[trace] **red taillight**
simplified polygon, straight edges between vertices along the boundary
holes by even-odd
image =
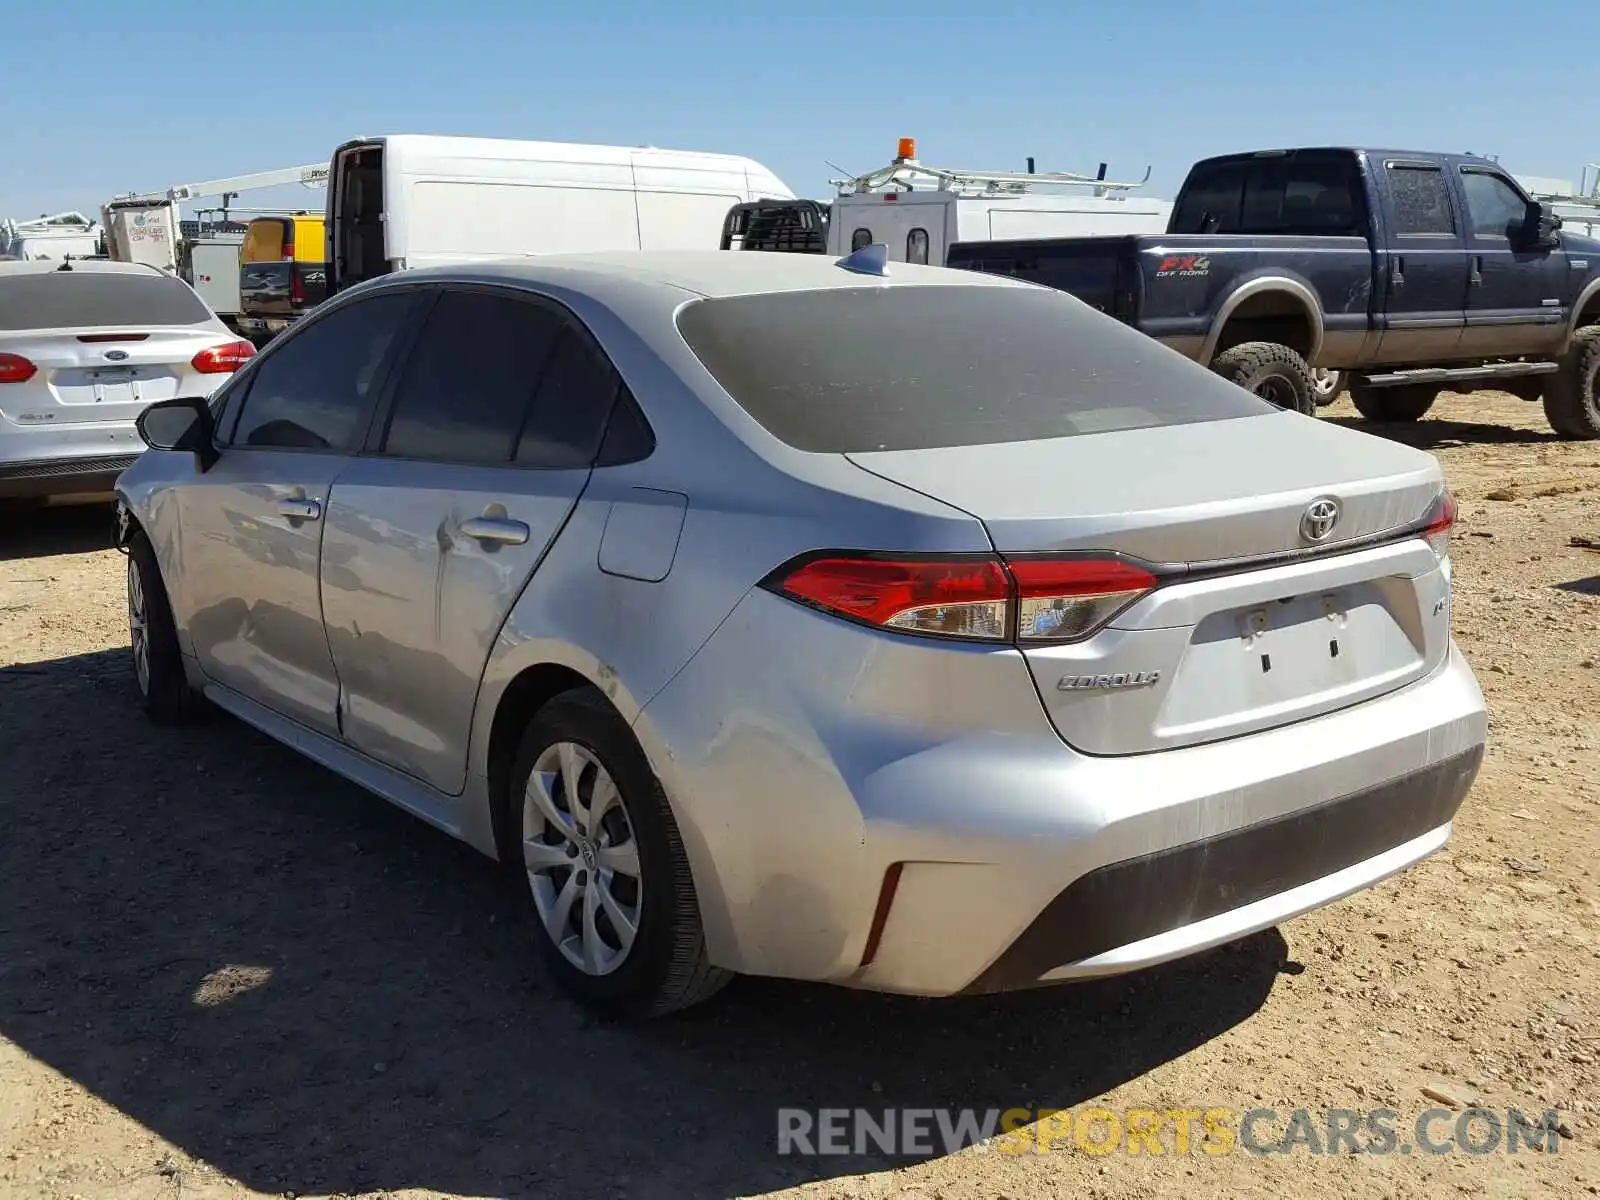
[[[1157,585],[1156,576],[1147,569],[1117,558],[1012,559],[1007,561],[1018,588],[1018,638],[1024,640],[1075,640],[1098,628],[1128,604]]]
[[[281,255],[283,260],[288,261],[293,261],[295,257],[295,244],[292,237],[288,237],[281,244]]]
[[[37,369],[34,363],[22,356],[8,353],[0,353],[0,383],[20,383],[28,381],[36,374]]]
[[[241,340],[205,349],[196,354],[191,361],[191,366],[198,372],[204,374],[232,373],[238,370],[256,354],[255,348],[250,342]]]
[[[291,305],[296,307],[304,305],[305,300],[303,280],[297,271],[291,265],[290,284],[289,292]]]
[[[971,640],[1008,641],[1012,639],[1066,641],[1086,637],[1158,582],[1149,570],[1113,557],[898,559],[841,556],[812,559],[777,577],[775,588],[789,597],[837,615],[890,630]]]
[[[999,561],[991,558],[936,560],[894,560],[871,558],[822,558],[805,563],[782,579],[781,589],[792,598],[849,618],[890,629],[963,638],[1003,639],[1006,635],[1011,588]]]
[[[1448,558],[1450,534],[1457,516],[1457,505],[1451,493],[1446,488],[1436,499],[1425,518],[1427,522],[1424,535],[1438,558],[1443,559]]]

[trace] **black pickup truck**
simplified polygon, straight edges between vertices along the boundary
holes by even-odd
[[[1493,161],[1462,155],[1327,148],[1268,151],[1206,159],[1190,169],[1164,235],[959,243],[949,250],[948,265],[1014,276],[1067,291],[1282,406],[1315,412],[1312,367],[1346,372],[1353,402],[1364,416],[1377,421],[1415,421],[1443,390],[1501,389],[1543,403],[1551,427],[1568,438],[1600,438],[1600,241],[1562,231],[1559,217],[1535,202]]]

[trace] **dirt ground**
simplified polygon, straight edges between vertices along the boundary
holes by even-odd
[[[1462,505],[1454,546],[1457,637],[1480,676],[1493,716],[1487,760],[1446,851],[1376,889],[1204,957],[1123,980],[983,1001],[916,1002],[778,982],[738,981],[710,1007],[641,1028],[596,1025],[559,997],[536,964],[493,867],[470,851],[227,718],[184,733],[151,727],[131,704],[121,556],[105,548],[105,510],[57,510],[0,525],[0,1200],[328,1195],[563,1197],[796,1196],[961,1198],[1026,1197],[1577,1196],[1600,1192],[1600,553],[1571,543],[1600,536],[1600,444],[1557,443],[1536,407],[1496,394],[1446,398],[1404,437],[1439,454]],[[776,1155],[776,1109],[834,1107],[1395,1109],[1402,1135],[1432,1100],[1421,1089],[1500,1111],[1559,1109],[1565,1126],[1554,1151],[1486,1154],[1087,1154],[1068,1139],[1052,1153],[1013,1155],[986,1145],[916,1163],[875,1154],[803,1159]],[[1356,421],[1345,400],[1329,419]]]

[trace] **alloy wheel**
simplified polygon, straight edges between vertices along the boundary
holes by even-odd
[[[137,564],[130,555],[128,563],[128,580],[127,585],[130,637],[130,642],[139,690],[142,695],[148,695],[150,686],[149,640],[147,618],[147,607],[141,573]]]
[[[536,759],[524,793],[522,831],[524,864],[538,915],[548,936],[567,961],[585,974],[597,976],[612,973],[626,961],[638,933],[643,896],[637,840],[627,808],[613,777],[590,749],[568,740],[549,745]]]

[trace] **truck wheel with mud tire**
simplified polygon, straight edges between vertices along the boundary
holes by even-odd
[[[1560,372],[1545,377],[1544,409],[1551,428],[1565,439],[1600,439],[1600,325],[1591,325],[1576,331],[1562,360]]]
[[[1418,421],[1432,406],[1441,390],[1437,385],[1413,384],[1380,388],[1353,386],[1349,389],[1352,401],[1358,412],[1367,420],[1385,423],[1406,423]]]
[[[1287,346],[1268,342],[1243,342],[1220,353],[1211,361],[1211,370],[1278,407],[1292,410],[1308,416],[1315,416],[1317,407],[1309,366],[1301,355]]]

